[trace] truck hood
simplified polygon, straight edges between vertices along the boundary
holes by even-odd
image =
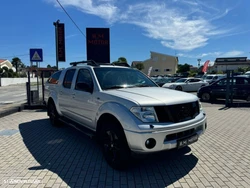
[[[167,105],[186,103],[196,101],[198,100],[197,96],[185,92],[168,89],[159,87],[144,87],[142,88],[129,88],[119,89],[109,90],[103,91],[103,93],[111,95],[125,99],[136,103],[139,105],[144,106]]]

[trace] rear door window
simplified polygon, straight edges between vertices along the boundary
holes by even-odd
[[[47,82],[51,84],[58,84],[59,79],[61,74],[61,71],[57,71],[59,72],[54,73],[48,80]]]

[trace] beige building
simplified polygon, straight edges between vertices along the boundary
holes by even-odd
[[[237,68],[245,68],[250,67],[250,60],[247,59],[247,57],[232,57],[228,58],[216,58],[214,65],[212,66],[210,70],[213,70],[217,72],[222,71],[222,72],[226,72],[228,70],[233,70],[235,71],[239,69]]]
[[[151,66],[152,68],[150,76],[159,75],[164,75],[175,74],[177,70],[178,66],[178,57],[174,56],[172,56],[151,51],[150,54],[150,59],[149,59],[142,61],[133,61],[131,65],[131,66],[135,66],[138,63],[143,63],[144,67],[145,68],[141,71],[147,74]]]

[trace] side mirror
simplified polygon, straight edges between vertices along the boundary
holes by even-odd
[[[74,89],[84,91],[92,93],[93,91],[93,84],[89,84],[84,82],[80,82],[76,84],[76,88]]]

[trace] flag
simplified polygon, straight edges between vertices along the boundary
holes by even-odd
[[[210,60],[208,60],[204,63],[203,67],[202,72],[205,72],[203,73],[207,72],[208,66],[210,62]]]
[[[152,69],[152,65],[150,68],[149,66],[148,72],[148,76],[150,76]]]

